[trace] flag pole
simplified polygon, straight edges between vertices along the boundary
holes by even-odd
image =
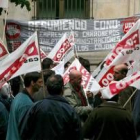
[[[36,30],[37,34],[37,41],[38,39],[37,43],[38,41],[39,53],[40,60],[41,70],[41,75],[43,83],[43,91],[44,99],[46,97],[45,94],[45,86],[44,77],[43,70],[41,62],[41,54],[39,42],[39,35],[38,30]]]
[[[9,0],[7,0],[6,3],[5,7],[4,8],[5,10],[4,21],[3,34],[3,38],[2,39],[4,43],[5,35],[5,31],[6,23],[8,12],[9,6],[8,8],[9,2]],[[7,47],[7,49],[8,49],[8,48]]]
[[[124,105],[123,106],[124,109],[128,103],[132,98],[135,94],[137,90],[136,88],[135,90],[132,94],[128,99]]]
[[[5,11],[4,21],[3,34],[3,39],[2,37],[3,42],[4,42],[5,37],[5,33],[6,23],[8,12],[8,8],[6,8]],[[24,81],[22,76],[20,76],[20,80],[21,78],[23,89],[24,87]],[[6,49],[9,55],[9,53],[8,48],[5,44],[4,46],[6,46]],[[9,2],[8,0],[8,4],[9,6]],[[4,43],[3,43],[3,44],[4,44]]]
[[[7,17],[8,11],[6,8],[5,10],[4,23],[3,32],[3,36],[2,39],[4,43],[5,35],[5,30]]]
[[[75,42],[73,48],[74,46],[74,54],[75,56],[73,57],[78,58],[78,54],[76,49],[76,45]],[[73,30],[76,30],[72,28],[72,25],[71,28],[71,32],[70,33],[74,32],[73,33],[74,37],[74,43],[75,41],[75,31]],[[73,20],[75,20],[74,18]],[[74,27],[75,27],[75,26],[74,25]]]
[[[74,50],[75,58],[78,58],[78,54],[76,49],[76,45],[74,45]]]
[[[75,54],[75,58],[78,58],[78,53],[77,53],[76,44],[74,43],[74,54]],[[74,37],[74,42],[75,42],[75,37]],[[75,34],[73,33],[73,34]],[[72,32],[72,31],[71,31]],[[73,32],[74,32],[74,31]]]

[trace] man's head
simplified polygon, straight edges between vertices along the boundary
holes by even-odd
[[[81,85],[82,79],[82,75],[79,71],[75,70],[72,70],[69,75],[70,82],[73,87],[80,87]]]
[[[53,75],[48,78],[46,83],[47,89],[50,95],[62,95],[63,93],[64,88],[64,84],[63,79],[61,75]]]
[[[118,81],[126,77],[128,71],[128,67],[124,64],[119,64],[118,66],[117,64],[114,68],[114,80],[117,81]]]
[[[42,63],[42,68],[43,70],[48,69],[54,68],[53,67],[53,60],[49,58],[45,58]]]
[[[24,77],[24,83],[25,87],[28,91],[31,95],[32,94],[39,90],[39,89],[43,84],[42,77],[41,79],[41,74],[37,72],[33,72],[31,73],[27,73]]]
[[[44,78],[44,82],[45,84],[48,78],[49,77],[53,75],[55,75],[55,71],[48,69],[46,70],[44,70],[43,73]]]
[[[64,66],[65,72],[71,64],[68,60],[67,64],[66,62]]]

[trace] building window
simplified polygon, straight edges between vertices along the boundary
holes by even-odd
[[[37,11],[37,18],[42,19],[47,19],[45,18],[49,19],[52,19],[60,17],[59,16],[59,0],[37,0],[37,5],[36,3]]]
[[[89,18],[89,1],[91,0],[37,0],[36,6],[37,8],[37,19],[55,19],[72,18]]]

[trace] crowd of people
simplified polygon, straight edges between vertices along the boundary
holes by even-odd
[[[0,140],[82,140],[86,139],[99,140],[140,140],[140,100],[139,102],[140,95],[139,91],[134,88],[130,86],[116,95],[110,99],[103,99],[99,92],[95,97],[92,92],[88,91],[85,93],[81,84],[82,80],[82,75],[79,71],[75,70],[70,71],[69,76],[69,82],[65,85],[62,77],[51,70],[54,64],[52,60],[47,58],[42,61],[43,76],[38,72],[27,73],[24,77],[24,85],[25,86],[21,87],[20,77],[16,78],[10,81],[11,85],[11,91],[9,84],[6,83],[0,90]],[[114,80],[118,81],[126,77],[128,70],[127,64],[121,64],[114,67]],[[81,57],[78,58],[80,62],[90,73],[90,64],[88,60]],[[128,100],[135,90],[136,92],[134,96],[133,96],[125,106],[124,105]],[[64,66],[66,70],[71,63],[69,62]]]

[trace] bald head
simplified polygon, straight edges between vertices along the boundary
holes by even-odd
[[[114,80],[118,81],[126,77],[128,71],[128,67],[124,64],[118,64],[120,65],[116,65],[114,68]]]
[[[116,65],[115,68],[116,69],[120,70],[118,71],[124,70],[128,71],[128,67],[124,64],[118,64],[120,65]]]
[[[70,81],[70,83],[74,86],[81,86],[82,76],[81,72],[80,72],[76,70],[72,70],[69,75]]]
[[[82,75],[81,72],[80,72],[76,70],[72,70],[69,75],[70,79],[73,78],[78,77],[76,76],[81,76]]]

